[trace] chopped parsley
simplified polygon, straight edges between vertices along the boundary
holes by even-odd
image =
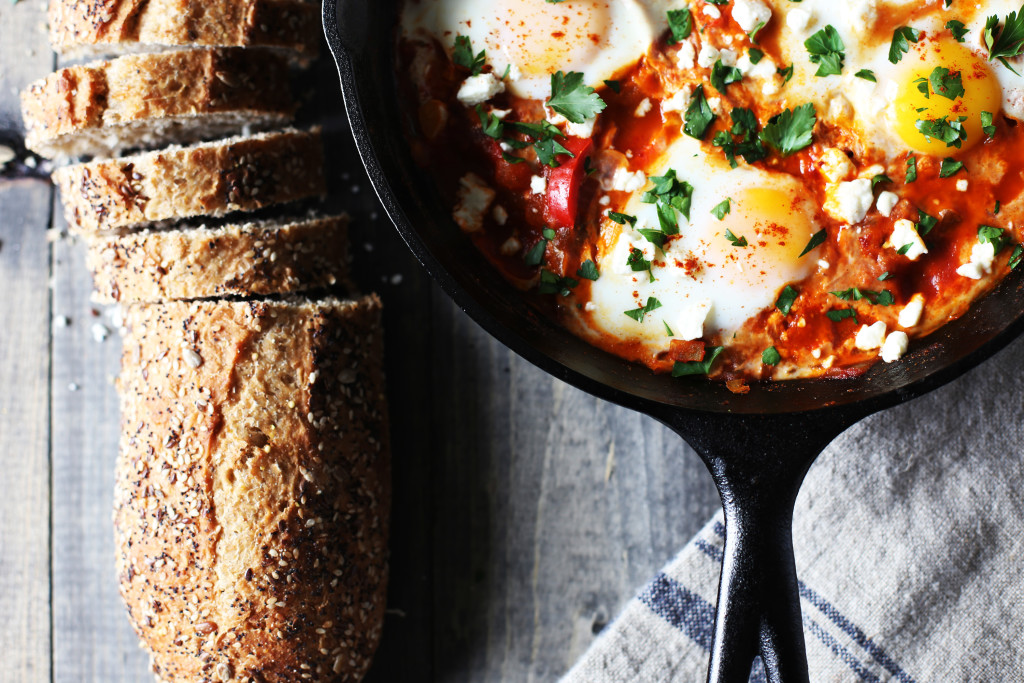
[[[661,231],[666,235],[674,235],[679,233],[678,219],[675,213],[677,211],[689,220],[694,188],[688,182],[678,179],[674,169],[670,169],[664,176],[648,178],[655,185],[640,198],[642,202],[656,205]]]
[[[653,274],[651,261],[646,259],[643,251],[635,247],[631,247],[629,255],[627,259],[627,264],[633,272],[647,272],[651,282],[655,281]]]
[[[551,240],[555,239],[555,231],[549,228],[543,229],[541,238],[529,251],[524,258],[525,263],[530,266],[537,266],[543,263],[547,244]]]
[[[716,117],[710,107],[704,94],[703,85],[699,85],[694,92],[691,102],[685,114],[684,132],[691,137],[699,140],[703,138],[707,130]]]
[[[647,314],[662,307],[661,301],[654,297],[649,297],[645,305],[639,308],[632,310],[626,311],[624,314],[642,324]]]
[[[692,31],[693,25],[693,21],[689,6],[682,9],[672,10],[667,11],[667,17],[669,29],[671,34],[668,40],[669,45],[675,44],[689,37]]]
[[[771,118],[760,134],[761,140],[784,156],[788,156],[809,146],[812,141],[812,132],[817,120],[814,105],[809,102],[792,110],[787,109]]]
[[[834,296],[845,301],[855,301],[866,300],[873,304],[884,306],[891,306],[895,300],[893,294],[888,290],[884,290],[880,292],[853,287],[846,290],[829,292]]]
[[[950,70],[940,66],[936,66],[932,71],[929,78],[933,91],[938,95],[953,101],[965,94],[960,71],[951,73]]]
[[[938,119],[926,119],[916,121],[915,126],[928,140],[936,139],[942,141],[949,147],[961,148],[963,141],[967,139],[967,131],[962,124],[968,118],[962,115],[955,120],[950,120],[944,116]]]
[[[1009,238],[1007,237],[1005,229],[985,225],[981,225],[978,230],[978,241],[983,244],[990,243],[994,247],[995,253],[998,253],[1009,244]]]
[[[475,76],[480,74],[486,62],[486,54],[484,49],[474,55],[472,47],[471,40],[468,36],[457,35],[454,44],[453,59],[454,63],[469,70],[471,75]]]
[[[891,43],[888,58],[891,63],[896,64],[900,62],[904,54],[909,53],[909,42],[917,43],[922,35],[921,31],[908,26],[904,26],[895,29]]]
[[[725,237],[733,246],[738,247],[745,247],[749,245],[745,237],[738,237],[734,234],[728,228],[725,233]]]
[[[1015,270],[1020,264],[1023,259],[1024,261],[1024,246],[1017,245],[1014,249],[1009,260],[1008,265],[1011,270]]]
[[[837,309],[829,310],[826,314],[827,317],[834,322],[839,322],[848,318],[852,319],[857,323],[856,311],[851,308],[847,309]]]
[[[827,238],[827,233],[825,229],[822,229],[814,234],[799,256],[801,257],[807,254],[825,242]]]
[[[772,346],[762,352],[762,363],[770,366],[774,366],[781,362],[781,356],[775,346]]]
[[[672,372],[672,376],[677,378],[686,376],[703,375],[709,374],[714,363],[721,353],[724,351],[724,347],[718,346],[706,350],[704,361],[675,362]]]
[[[571,290],[578,285],[578,281],[569,277],[561,277],[554,273],[546,269],[542,269],[540,275],[540,280],[538,289],[541,294],[557,294],[567,298],[571,294]]]
[[[797,290],[789,284],[782,291],[776,303],[776,308],[784,314],[782,315],[788,315],[791,310],[792,306],[799,294]]]
[[[599,279],[600,275],[599,271],[595,263],[592,259],[588,259],[581,264],[581,265],[578,269],[576,275],[581,278],[595,281]]]
[[[605,80],[604,84],[617,94],[621,92],[621,85],[619,81],[615,80]]]
[[[856,77],[872,82],[877,82],[876,76],[872,70],[864,68],[866,69],[861,69],[855,73]]]
[[[733,124],[730,130],[717,131],[712,144],[722,149],[732,168],[736,168],[738,164],[736,160],[738,154],[749,164],[763,159],[767,156],[767,152],[757,133],[758,124],[756,118],[751,110],[737,107],[730,112]]]
[[[938,223],[938,219],[919,209],[918,210],[918,220],[917,224],[919,235],[926,236]]]
[[[946,23],[944,27],[950,30],[952,35],[957,42],[963,42],[968,30],[964,24],[964,23],[958,20],[951,20]]]
[[[909,155],[907,159],[906,166],[907,166],[906,170],[905,183],[909,184],[917,180],[917,161],[915,156]]]
[[[726,89],[728,85],[742,80],[743,74],[738,68],[726,66],[719,58],[713,65],[710,78],[712,85],[721,93],[725,93]]]
[[[1009,63],[1008,59],[1021,55],[1024,51],[1024,8],[1017,12],[1010,12],[1005,19],[1001,28],[998,16],[994,15],[988,17],[982,34],[983,41],[989,52],[989,60],[998,59],[1010,70],[1017,73]]]
[[[580,124],[604,110],[607,105],[597,93],[583,82],[584,75],[580,72],[571,72],[567,74],[559,71],[551,76],[551,96],[546,105],[572,123]]]
[[[635,226],[638,217],[621,213],[610,211],[607,214],[610,220],[620,225],[626,225],[627,223],[631,226]]]
[[[884,183],[891,183],[893,182],[891,178],[884,174],[878,174],[873,176],[871,180],[872,189],[875,189],[877,185]]]
[[[815,75],[819,77],[841,74],[845,59],[845,46],[836,28],[829,24],[809,37],[804,43],[805,47],[810,55],[809,60],[813,63],[819,65]]]
[[[992,113],[987,111],[982,111],[980,114],[980,118],[983,131],[988,138],[992,138],[996,132],[996,127],[994,124],[994,117]]]
[[[731,211],[731,198],[727,198],[711,209],[711,213],[719,220],[723,220]]]
[[[940,167],[939,178],[946,178],[954,175],[964,168],[964,162],[947,157],[942,160]]]

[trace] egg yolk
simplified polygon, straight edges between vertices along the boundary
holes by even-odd
[[[934,156],[953,156],[960,150],[966,150],[985,140],[981,112],[997,114],[1001,108],[1002,94],[997,78],[985,61],[962,45],[950,39],[921,42],[904,56],[901,73],[898,78],[898,91],[892,105],[897,135],[914,151]]]
[[[557,71],[580,70],[581,66],[590,62],[606,43],[611,21],[609,3],[590,0],[570,0],[556,4],[540,3],[525,3],[521,0],[499,0],[493,4],[494,15],[497,19],[492,36],[496,48],[504,53],[512,64],[516,64],[524,76],[547,76]]]
[[[793,282],[807,276],[816,260],[810,256],[799,256],[815,231],[811,214],[797,187],[784,189],[759,187],[746,189],[731,198],[731,210],[717,226],[718,232],[710,241],[705,257],[709,265],[723,267],[734,278],[757,287],[768,274]],[[746,240],[746,247],[735,246],[726,236],[726,229],[737,239]]]

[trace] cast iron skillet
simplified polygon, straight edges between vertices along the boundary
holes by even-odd
[[[338,66],[346,110],[360,155],[383,206],[415,256],[464,311],[508,347],[556,377],[604,399],[646,413],[673,429],[693,447],[709,468],[722,497],[727,531],[714,641],[707,681],[714,683],[746,683],[753,658],[760,652],[770,681],[792,683],[809,681],[792,547],[791,516],[799,487],[814,458],[838,435],[861,418],[940,387],[989,357],[1024,331],[1024,282],[1014,275],[962,317],[916,345],[901,363],[877,365],[862,377],[846,380],[806,380],[758,385],[746,396],[733,395],[721,384],[697,378],[679,379],[657,375],[589,346],[525,304],[521,295],[497,275],[451,221],[451,209],[441,201],[427,170],[415,165],[402,132],[402,107],[397,94],[393,54],[399,2],[389,0],[324,0],[323,13],[327,39]]]

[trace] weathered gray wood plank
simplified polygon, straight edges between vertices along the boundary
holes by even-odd
[[[436,470],[433,481],[435,495],[434,586],[436,682],[557,681],[622,606],[689,539],[718,506],[717,495],[699,459],[679,438],[652,420],[594,398],[546,375],[494,341],[440,294],[434,300]]]
[[[119,370],[120,340],[109,319],[89,301],[91,281],[84,264],[84,245],[65,237],[53,244],[53,314],[70,319],[68,327],[54,327],[52,384],[53,496],[53,595],[54,681],[64,682],[148,681],[148,659],[139,648],[117,592],[111,519],[114,464],[118,450],[119,412],[113,380]],[[97,341],[93,327],[101,324],[110,333],[105,341]]]
[[[51,193],[47,184],[38,181],[0,179],[0,318],[5,326],[0,341],[0,452],[4,459],[0,481],[0,587],[0,602],[3,606],[0,622],[0,641],[5,647],[0,661],[0,681],[48,681],[50,676],[49,495],[48,384],[49,362],[49,246],[46,241]],[[37,37],[43,35],[43,3],[5,4],[0,5],[0,127],[5,133],[2,143],[9,144],[21,126],[16,92],[28,82],[46,72],[52,62],[49,51],[33,51]]]
[[[49,546],[48,362],[49,358],[48,302],[49,254],[45,230],[51,191],[44,183],[24,180],[0,182],[0,316],[5,328],[0,345],[0,452],[5,460],[0,479],[0,571],[0,603],[4,604],[0,628],[0,641],[6,653],[0,659],[0,681],[47,681],[50,675]]]

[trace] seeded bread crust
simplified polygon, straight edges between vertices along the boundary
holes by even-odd
[[[236,296],[241,297],[277,295],[329,288],[347,282],[347,216],[335,216],[288,223],[272,222],[251,223],[214,228],[200,227],[159,231],[146,231],[118,236],[96,238],[89,246],[87,261],[94,277],[94,300],[101,304],[155,303],[178,300]]]
[[[297,62],[305,64],[317,56],[320,38],[319,5],[298,0],[212,0],[205,2],[191,2],[187,0],[50,0],[49,11],[50,41],[55,50],[65,57],[73,58],[158,50],[167,47],[208,46],[271,47],[288,51]]]
[[[228,681],[359,681],[379,643],[385,607],[387,533],[390,498],[388,434],[381,355],[380,302],[374,295],[357,301],[231,302],[188,302],[130,307],[120,381],[123,433],[116,477],[114,522],[120,587],[134,627],[153,658],[154,672],[165,683]]]
[[[290,129],[281,132],[234,138],[182,148],[178,147],[121,158],[67,166],[54,172],[53,179],[61,191],[66,217],[74,232],[88,234],[105,231],[146,227],[162,221],[200,216],[219,216],[236,211],[249,211],[324,194],[323,159],[319,128],[306,132]]]
[[[43,157],[111,156],[130,148],[155,147],[231,135],[248,126],[258,129],[284,126],[291,121],[295,108],[289,87],[288,63],[279,55],[268,51],[225,48],[186,50],[123,57],[110,61],[66,68],[30,85],[21,95],[22,113],[28,129],[25,145]]]

